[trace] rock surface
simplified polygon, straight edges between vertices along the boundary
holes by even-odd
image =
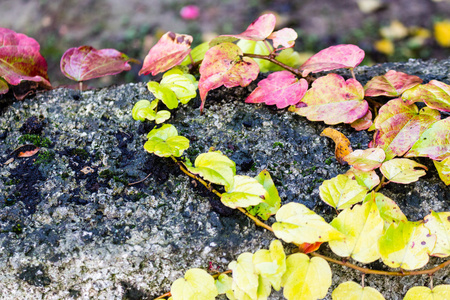
[[[171,160],[157,157],[144,151],[143,144],[152,126],[131,119],[131,108],[139,99],[152,99],[143,82],[82,92],[65,89],[58,89],[6,106],[0,116],[0,299],[152,299],[168,291],[171,283],[191,267],[207,268],[209,264],[222,270],[241,253],[266,248],[274,237],[271,233],[257,227],[240,212],[225,208],[215,196],[183,174]],[[284,203],[292,201],[303,203],[330,221],[334,212],[319,199],[318,186],[322,182],[348,170],[334,160],[334,142],[318,135],[327,126],[320,122],[310,122],[304,118],[286,111],[276,111],[267,106],[246,104],[242,101],[256,85],[247,88],[221,89],[210,92],[204,115],[199,115],[198,100],[176,109],[169,122],[192,142],[186,155],[193,161],[197,155],[213,147],[236,161],[238,174],[255,176],[263,169],[269,169]],[[410,220],[422,219],[430,210],[449,211],[450,189],[441,182],[430,160],[420,159],[430,170],[422,180],[409,185],[389,185],[381,191],[397,202]],[[406,63],[389,64],[358,68],[356,74],[361,82],[392,69],[420,76],[426,81],[435,79],[450,83],[450,60],[425,62],[412,60]],[[376,287],[388,299],[401,299],[411,286],[428,284],[428,276],[393,278],[367,275],[366,285]],[[357,132],[348,126],[334,126],[349,138],[354,149],[366,148],[371,136],[367,131]],[[333,288],[347,280],[360,281],[360,273],[333,265]],[[41,147],[39,154],[28,158],[17,158],[15,148],[25,144],[35,144]],[[434,275],[434,285],[449,283],[448,270],[441,270]],[[282,299],[282,292],[274,292],[270,299]],[[428,266],[436,265],[443,260],[433,259]],[[383,268],[382,263],[373,263],[373,268]]]

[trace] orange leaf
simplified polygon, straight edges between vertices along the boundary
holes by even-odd
[[[311,244],[309,243],[305,243],[298,245],[299,249],[300,252],[303,253],[307,254],[315,251],[319,249],[319,248],[322,243],[323,242],[316,242]]]
[[[21,152],[18,153],[17,157],[21,157],[25,158],[30,157],[36,154],[40,149],[41,148],[37,147],[33,150],[32,150]]]
[[[352,152],[353,152],[350,142],[346,136],[338,131],[330,127],[324,129],[320,135],[321,136],[325,136],[331,138],[335,143],[336,144],[335,149],[335,156],[339,163],[342,165],[346,164],[344,157]]]

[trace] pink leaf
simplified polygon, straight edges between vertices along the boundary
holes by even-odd
[[[263,102],[269,105],[274,105],[276,104],[279,109],[284,108],[288,106],[297,104],[305,94],[308,87],[307,81],[303,78],[299,80],[291,73],[287,71],[280,71],[270,74],[267,78],[260,81],[257,88],[249,95],[245,101],[247,103],[259,103]]]
[[[276,23],[276,19],[275,15],[271,14],[264,14],[257,19],[250,25],[248,27],[245,31],[239,34],[235,35],[222,35],[218,37],[218,41],[223,37],[232,37],[238,39],[243,39],[257,41],[262,41],[266,39],[273,31]],[[226,39],[223,41],[230,41],[230,39]],[[211,43],[216,44],[212,42],[216,40],[215,38]]]
[[[191,51],[190,47],[193,39],[192,36],[174,33],[169,31],[161,37],[159,41],[151,48],[144,61],[143,66],[139,72],[139,75],[146,75],[150,73],[154,76],[161,72],[163,72],[181,63],[183,60]]]
[[[209,49],[205,54],[204,58],[199,70],[201,76],[198,84],[200,95],[202,101],[201,110],[202,112],[208,91],[219,87],[223,85],[226,87],[246,86],[258,77],[259,69],[258,65],[253,59],[242,56],[243,54],[240,48],[236,45],[232,43],[223,43]]]
[[[275,49],[280,46],[284,48],[289,48],[293,47],[298,36],[295,30],[294,30],[290,28],[284,28],[282,29],[274,32],[267,38],[273,40],[273,45]]]
[[[17,33],[9,29],[4,28],[0,28],[0,77],[2,78],[8,83],[12,85],[17,85],[24,81],[30,81],[37,82],[45,88],[51,88],[47,73],[47,64],[45,60],[39,52],[40,47],[37,41],[23,34]],[[2,82],[0,91],[5,91],[5,84]]]
[[[310,88],[306,93],[302,100],[302,104],[307,106],[294,108],[289,110],[305,117],[312,121],[323,121],[327,124],[335,125],[342,122],[347,123],[351,123],[365,115],[368,109],[368,104],[364,99],[364,91],[362,85],[356,80],[351,78],[346,81],[342,76],[335,74],[329,74],[315,80]]]
[[[364,58],[365,54],[363,50],[358,47],[354,45],[349,44],[340,45],[332,46],[321,51],[314,55],[305,62],[300,68],[303,77],[306,77],[310,72],[314,73],[323,71],[327,71],[342,68],[353,68],[360,64]]]
[[[446,112],[450,112],[450,86],[442,82],[435,80],[431,80],[428,84],[420,85],[415,87],[408,90],[402,95],[402,99],[408,104],[411,104],[417,102],[425,102],[426,105],[431,108]]]
[[[378,131],[375,137],[375,145],[385,150],[387,160],[391,159],[396,156],[401,156],[408,151],[411,147],[419,138],[419,137],[427,128],[440,119],[440,115],[438,111],[425,107],[419,111],[415,104],[409,105],[404,104],[400,97],[389,101],[379,109],[379,113],[374,122],[375,127]]]
[[[98,50],[90,46],[80,46],[82,47],[68,49],[62,56],[60,66],[62,73],[67,77],[78,82],[100,77],[117,74],[123,71],[127,71],[131,69],[131,66],[127,62],[131,59],[124,54],[114,49],[104,49]]]
[[[417,76],[409,75],[405,73],[399,72],[393,70],[389,70],[385,75],[373,77],[365,86],[365,96],[371,97],[382,96],[395,97],[399,97],[404,91],[413,87],[423,82],[423,80]]]
[[[367,110],[367,113],[362,117],[351,123],[351,127],[358,131],[366,130],[366,129],[370,128],[373,123],[372,118],[372,114],[370,110]]]

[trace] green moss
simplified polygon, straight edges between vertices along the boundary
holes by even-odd
[[[274,148],[278,147],[283,148],[284,147],[283,143],[279,142],[274,142],[272,146]]]
[[[128,180],[121,178],[118,176],[113,176],[114,181],[117,182],[123,183],[124,185],[128,185],[129,181],[128,183]]]
[[[99,177],[103,178],[107,178],[108,179],[113,177],[114,175],[114,174],[111,170],[107,169],[105,170],[104,170],[99,173]]]
[[[15,225],[14,225],[11,230],[13,232],[17,234],[21,234],[23,231],[22,225],[19,223]]]
[[[81,148],[74,148],[76,149],[72,149],[70,153],[71,153],[72,156],[78,156],[83,159],[85,159],[89,158],[89,154],[85,149]]]
[[[20,180],[18,179],[11,179],[5,182],[6,187],[7,186],[16,185],[20,183]]]
[[[31,143],[34,145],[38,147],[48,147],[52,144],[51,140],[45,137],[42,137],[38,135],[32,134],[23,134],[19,139],[19,143]]]
[[[330,157],[326,159],[325,162],[328,166],[329,165],[332,163],[332,158],[334,157]]]
[[[65,172],[61,174],[61,178],[64,179],[68,178],[69,176],[70,175],[66,172]]]
[[[35,164],[48,164],[52,161],[53,161],[55,156],[55,152],[53,151],[41,151],[40,153],[39,151],[38,157],[34,163]]]

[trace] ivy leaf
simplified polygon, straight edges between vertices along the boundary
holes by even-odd
[[[392,268],[401,268],[407,270],[411,270],[420,268],[427,264],[429,257],[428,255],[434,247],[436,242],[436,236],[430,234],[429,230],[425,228],[423,222],[412,222],[408,221],[396,224],[392,224],[385,233],[379,240],[379,246],[382,259],[385,264]]]
[[[390,181],[397,183],[406,184],[417,181],[420,177],[425,175],[427,173],[423,170],[419,170],[415,168],[422,168],[428,171],[427,167],[412,160],[404,158],[397,158],[384,162],[380,168],[380,170],[385,177]]]
[[[128,71],[132,68],[129,64],[130,58],[126,55],[114,49],[102,49],[98,50],[90,46],[80,46],[82,47],[68,49],[62,56],[60,64],[61,72],[67,77],[78,82],[92,79],[109,75],[114,75],[122,72],[123,71]]]
[[[450,256],[450,212],[438,212],[431,211],[431,213],[424,217],[424,226],[431,231],[429,232],[437,236],[436,244],[431,254],[433,256],[442,257],[446,257]]]
[[[186,56],[182,62],[179,64],[185,66],[202,61],[207,50],[209,50],[210,46],[209,47],[209,42],[204,42],[197,46],[191,51],[189,56]],[[191,59],[192,56],[193,62]]]
[[[376,173],[375,171],[362,171],[354,168],[350,168],[344,175],[357,182],[360,185],[367,188],[369,190],[371,190],[380,183],[380,181],[379,177]]]
[[[243,40],[239,40],[236,45],[245,53],[264,55],[269,55],[273,49],[269,44],[269,48],[267,44],[262,41]],[[254,61],[258,64],[260,71],[260,72],[265,73],[270,71],[273,64],[270,61],[263,59],[254,58]]]
[[[416,142],[405,156],[405,157],[420,156],[425,156],[430,158],[434,160],[442,160],[449,156],[450,156],[450,118],[446,118],[435,123],[421,134],[418,141]]]
[[[254,178],[247,176],[239,175],[235,175],[233,181],[233,185],[227,189],[227,192],[222,194],[221,200],[223,204],[234,209],[238,207],[246,207],[258,204],[262,202],[264,198],[268,197],[268,193],[260,183]]]
[[[353,151],[350,142],[346,136],[340,132],[330,127],[327,128],[326,128],[321,132],[320,136],[325,136],[331,138],[335,143],[335,156],[338,161],[341,165],[346,163],[344,159],[345,157]]]
[[[364,200],[364,203],[371,201],[375,201],[377,207],[379,211],[381,217],[384,221],[384,227],[385,231],[392,223],[397,224],[401,222],[406,222],[407,220],[406,216],[402,212],[398,205],[391,199],[387,197],[380,193],[371,192],[373,193],[368,194]]]
[[[315,80],[312,84],[312,86],[306,93],[301,102],[307,105],[306,106],[295,108],[289,110],[306,117],[311,121],[323,121],[327,124],[332,125],[340,123],[351,123],[365,115],[368,109],[368,104],[364,99],[364,91],[362,86],[359,82],[352,78],[345,80],[342,76],[335,74],[329,74]]]
[[[256,272],[252,259],[254,254],[246,252],[239,255],[237,261],[232,261],[227,267],[233,271],[233,277],[232,288],[234,292],[234,296],[238,299],[258,299],[259,276]]]
[[[199,88],[200,96],[202,101],[201,110],[203,109],[208,91],[219,87],[223,85],[229,88],[239,86],[245,87],[253,81],[258,76],[259,70],[258,64],[252,59],[248,57],[242,57],[243,53],[237,45],[230,43],[223,43],[209,49],[206,53],[203,61],[200,67],[199,71],[201,75],[199,82]]]
[[[253,207],[247,208],[248,212],[253,215],[257,215],[263,219],[263,220],[267,220],[270,216],[276,213],[280,207],[281,203],[281,199],[279,196],[278,191],[268,171],[263,169],[255,178],[259,183],[263,185],[264,188],[268,193],[261,203]]]
[[[418,85],[424,81],[421,78],[417,76],[407,74],[402,72],[398,72],[393,70],[389,70],[385,75],[377,76],[368,81],[364,87],[365,91],[365,96],[372,97],[381,96],[394,97],[398,97],[405,91]]]
[[[176,97],[181,103],[185,104],[189,102],[192,98],[196,97],[196,93],[197,87],[190,77],[185,75],[181,72],[171,72],[169,71],[164,74],[160,83],[160,87],[168,88],[173,91]]]
[[[253,254],[253,263],[258,274],[259,274],[264,278],[268,280],[276,291],[279,291],[281,287],[281,279],[286,270],[286,258],[284,250],[282,244],[279,240],[273,240],[270,245],[269,250],[265,249],[259,250]]]
[[[414,300],[418,299],[437,300],[443,300],[448,299],[448,297],[450,293],[450,285],[439,285],[431,289],[427,287],[421,286],[417,286],[410,288],[403,299],[404,300]]]
[[[429,107],[441,111],[446,112],[450,112],[450,86],[442,82],[436,80],[432,80],[428,83],[423,85],[418,86],[407,91],[402,95],[402,99],[409,104],[416,102],[424,102]]]
[[[151,48],[144,60],[143,66],[139,72],[139,75],[146,75],[150,73],[154,76],[161,72],[163,72],[181,63],[183,60],[191,51],[190,47],[193,39],[190,35],[179,34],[169,31],[161,37],[159,41]]]
[[[362,300],[385,300],[381,293],[375,289],[371,287],[363,287],[355,282],[351,281],[346,281],[348,282],[341,283],[337,288],[333,290],[332,295],[332,299],[335,300],[355,299]],[[415,298],[418,299],[420,298]]]
[[[189,140],[183,136],[179,136],[176,128],[172,125],[168,124],[164,124],[161,128],[150,131],[148,135],[148,141],[144,145],[144,149],[149,152],[161,157],[169,157],[171,156],[180,157],[187,148],[189,148]]]
[[[365,54],[363,50],[358,47],[354,45],[348,44],[344,44],[330,47],[322,50],[307,60],[300,68],[302,72],[302,76],[305,77],[310,73],[315,73],[323,71],[328,71],[341,68],[353,68],[357,66],[361,63],[364,58]]]
[[[285,71],[280,71],[271,74],[265,79],[259,81],[258,86],[247,98],[244,102],[249,103],[264,103],[268,105],[276,105],[279,110],[288,106],[297,104],[303,98],[308,88],[308,82],[303,78],[299,80],[291,72]]]
[[[325,180],[319,188],[319,194],[321,199],[326,203],[336,209],[344,209],[349,207],[354,204],[362,201],[367,193],[368,189],[358,184],[357,181],[350,178],[341,174],[329,180]]]
[[[450,156],[439,162],[439,161],[432,160],[438,172],[439,176],[443,182],[447,185],[450,185]]]
[[[185,274],[184,278],[180,278],[174,281],[171,286],[171,292],[173,300],[203,299],[214,299],[218,294],[218,292],[214,282],[214,278],[205,271],[201,269],[194,268],[188,270]]]
[[[171,114],[169,111],[165,110],[161,110],[157,112],[154,118],[156,124],[160,124],[164,122],[170,118]]]
[[[273,31],[276,23],[276,19],[275,15],[271,14],[262,15],[249,25],[247,29],[243,32],[239,34],[235,35],[222,35],[214,39],[210,42],[210,46],[225,42],[231,42],[237,39],[241,39],[257,41],[262,41],[266,39]]]
[[[18,85],[23,81],[31,81],[36,82],[44,88],[51,89],[52,87],[47,74],[47,63],[43,56],[39,53],[40,45],[36,40],[25,35],[6,28],[0,28],[0,79],[0,94],[4,94],[8,91],[8,87],[5,81],[11,85]],[[23,97],[15,97],[19,99],[23,99]]]
[[[283,29],[273,32],[266,38],[268,39],[272,39],[274,48],[279,48],[277,47],[282,46],[284,48],[290,48],[294,46],[295,45],[295,41],[298,37],[298,35],[296,31],[290,28],[283,28]]]
[[[152,105],[150,101],[146,100],[141,100],[137,102],[136,102],[132,110],[132,116],[134,120],[139,121],[144,121],[144,120],[154,118],[156,114],[155,115],[154,106],[152,109]]]
[[[344,236],[325,221],[325,220],[302,204],[291,202],[281,207],[276,214],[276,218],[277,222],[272,225],[275,235],[279,238],[288,243],[292,243],[299,244],[308,243],[312,244],[316,242],[325,242],[330,240],[342,238]]]
[[[363,171],[367,172],[375,169],[381,166],[385,158],[385,153],[383,149],[377,148],[370,148],[363,150],[356,150],[351,153],[347,155],[343,158],[346,162],[354,168]]]
[[[222,274],[216,279],[215,284],[219,295],[222,294],[226,294],[227,298],[230,299],[235,299],[234,296],[234,294],[232,290],[232,278],[226,275],[226,274]]]
[[[194,163],[195,167],[191,167],[187,166],[187,169],[192,173],[199,175],[204,178],[204,179],[213,183],[225,186],[226,189],[229,189],[234,183],[234,177],[236,173],[236,164],[231,160],[219,151],[210,151],[212,152],[202,153],[196,158]]]
[[[323,259],[319,257],[314,257],[310,259],[306,254],[300,253],[296,253],[289,256],[286,261],[287,268],[285,273],[282,278],[283,294],[288,300],[299,300],[320,299],[325,297],[332,282],[332,275],[331,270],[327,262]]]
[[[169,88],[165,86],[163,86],[159,83],[154,81],[151,81],[147,83],[147,87],[150,92],[154,95],[156,99],[160,99],[169,109],[173,109],[177,107],[178,107],[178,101],[175,93]]]
[[[419,111],[415,104],[409,105],[404,104],[400,98],[391,100],[379,109],[379,115],[374,119],[375,128],[379,130],[376,135],[375,144],[385,150],[387,160],[391,159],[396,156],[401,156],[406,153],[419,138],[424,131],[434,123],[440,119],[440,114],[438,111],[425,107]]]
[[[343,257],[351,257],[357,261],[363,263],[370,263],[380,258],[380,254],[378,246],[378,239],[382,236],[384,224],[374,200],[368,201],[361,205],[356,205],[352,208],[348,208],[343,211],[329,224],[345,235],[345,239],[329,241],[329,245],[332,251],[336,254]]]
[[[369,110],[367,110],[366,114],[362,117],[356,120],[350,124],[355,130],[360,131],[368,129],[372,126],[373,123],[372,118],[372,112]]]

